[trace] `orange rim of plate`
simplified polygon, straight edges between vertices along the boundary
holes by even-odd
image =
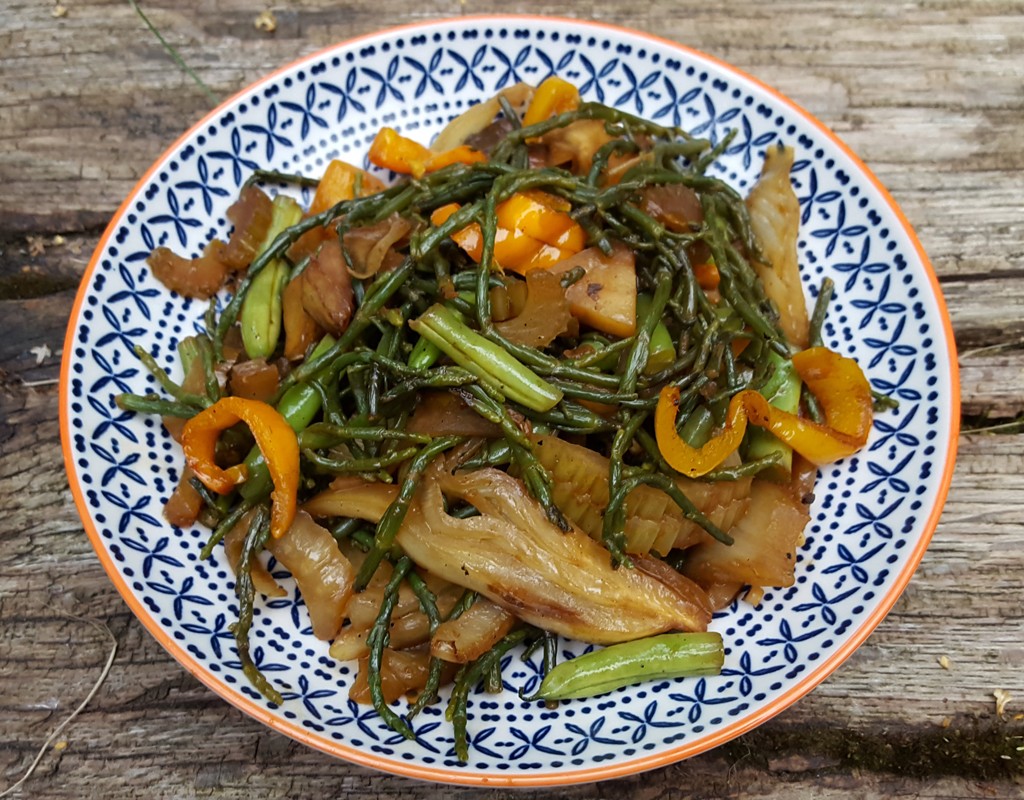
[[[958,362],[952,325],[935,271],[907,218],[881,182],[865,164],[831,129],[785,95],[727,62],[662,37],[612,24],[541,15],[469,15],[408,24],[356,37],[313,52],[274,71],[225,100],[182,135],[148,169],[122,203],[105,230],[84,273],[73,307],[65,337],[59,387],[59,415],[63,456],[68,476],[77,475],[72,451],[68,399],[71,359],[78,319],[95,267],[126,210],[151,178],[179,147],[236,101],[292,69],[334,51],[374,39],[384,39],[405,31],[469,23],[553,22],[644,39],[703,60],[745,80],[797,114],[846,155],[866,177],[896,217],[917,254],[930,283],[945,337],[950,371],[948,393],[950,418],[948,451],[935,501],[918,540],[887,593],[842,645],[796,685],[747,716],[691,743],[617,764],[535,775],[461,772],[385,759],[340,742],[330,742],[315,736],[301,726],[278,717],[215,678],[172,639],[137,598],[117,570],[94,524],[78,480],[68,480],[83,526],[109,578],[145,628],[190,674],[232,705],[271,728],[313,748],[363,766],[418,779],[478,786],[552,786],[583,783],[626,776],[679,762],[719,746],[763,724],[803,697],[836,670],[865,640],[884,619],[906,587],[929,545],[947,498],[955,466],[960,422],[960,390]]]

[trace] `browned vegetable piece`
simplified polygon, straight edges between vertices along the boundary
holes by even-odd
[[[684,594],[637,569],[613,569],[607,549],[577,529],[565,533],[551,523],[540,505],[529,495],[521,482],[494,468],[450,475],[446,466],[437,461],[428,475],[395,540],[416,563],[430,564],[432,573],[482,594],[528,623],[574,638],[599,643],[624,641],[670,630],[704,630],[710,618],[707,601],[696,589]],[[309,503],[322,513],[378,520],[396,496],[397,487],[357,480],[335,485]],[[462,520],[447,515],[442,492],[473,504],[481,515]]]
[[[494,287],[489,292],[492,309],[492,317],[497,322],[501,322],[519,315],[525,306],[527,297],[527,285],[525,281],[511,274],[507,274],[501,278],[503,285]]]
[[[704,630],[710,618],[706,598],[697,590],[684,594],[637,569],[613,569],[607,549],[575,528],[567,533],[555,527],[520,482],[499,470],[485,469],[452,475],[443,470],[432,470],[420,494],[421,505],[412,509],[396,540],[415,562],[429,564],[434,573],[479,592],[531,624],[584,641],[602,643],[625,641],[670,630]],[[480,511],[480,516],[460,520],[445,513],[442,491],[467,501]]]
[[[176,527],[188,527],[195,523],[203,507],[202,498],[189,481],[195,474],[186,466],[183,470],[179,483],[164,506],[163,513],[166,520]]]
[[[632,336],[636,328],[636,310],[637,288],[634,254],[630,248],[617,242],[610,257],[596,247],[587,248],[549,268],[553,273],[560,275],[576,267],[583,267],[585,276],[567,288],[565,294],[571,312],[579,321],[596,329],[620,337]]]
[[[259,358],[236,363],[230,369],[229,386],[231,395],[268,402],[276,393],[279,386],[280,376],[277,366],[271,363],[267,363],[265,359]]]
[[[422,393],[407,426],[408,432],[434,436],[457,435],[474,437],[497,438],[502,434],[499,426],[485,419],[465,405],[459,397],[448,391],[429,391]]]
[[[284,355],[290,362],[304,358],[310,347],[321,339],[322,330],[315,320],[306,310],[303,304],[303,283],[301,276],[287,284],[282,294],[282,319],[285,335]]]
[[[224,263],[233,271],[248,267],[254,259],[271,223],[272,213],[272,201],[262,190],[255,186],[250,185],[242,188],[237,201],[230,206],[226,214],[234,228],[222,255]]]
[[[693,548],[684,565],[684,573],[703,586],[727,583],[740,583],[755,586],[786,587],[793,585],[796,549],[802,541],[804,529],[809,519],[806,506],[794,497],[790,487],[762,480],[755,480],[751,490],[749,511],[729,531],[735,543],[729,547],[714,540],[706,541]]]
[[[603,523],[602,513],[608,502],[609,459],[590,449],[552,436],[535,436],[535,452],[540,462],[550,471],[553,480],[552,491],[556,504],[581,529],[597,540],[601,540]],[[626,549],[629,553],[654,553],[664,555],[674,548],[684,548],[709,538],[699,526],[685,518],[681,510],[669,496],[660,490],[649,486],[638,486],[627,496]],[[707,482],[678,478],[677,482],[690,500],[719,527],[727,530],[746,510],[751,482],[750,477],[734,481]]]
[[[469,609],[456,619],[443,622],[437,629],[431,640],[430,652],[433,656],[452,663],[464,664],[475,660],[489,650],[512,629],[516,622],[516,617],[510,612],[486,598],[478,598]]]
[[[699,229],[704,219],[703,209],[699,197],[693,189],[682,184],[664,184],[645,188],[640,195],[640,208],[672,231],[689,233],[694,229]]]
[[[429,620],[418,605],[415,609],[392,620],[389,627],[389,645],[395,649],[404,649],[424,644],[430,637]],[[344,627],[332,644],[330,651],[331,656],[339,660],[352,660],[364,657],[368,652],[366,641],[371,627],[358,627],[353,623]],[[436,593],[436,604],[439,614],[443,617],[450,613],[465,590],[450,583],[446,588]]]
[[[314,635],[321,640],[332,640],[340,629],[344,619],[346,608],[353,593],[355,573],[352,566],[340,551],[334,538],[326,529],[315,523],[308,513],[300,511],[288,531],[279,538],[269,538],[267,548],[274,556],[294,577],[310,615]]]
[[[789,341],[800,349],[806,349],[809,323],[799,272],[797,246],[800,206],[790,181],[790,172],[794,159],[793,148],[770,147],[767,152],[761,177],[746,200],[752,230],[767,264],[754,260],[753,267],[764,285],[765,293],[779,310],[781,327]]]
[[[495,327],[500,334],[511,342],[540,348],[548,345],[556,337],[568,331],[573,322],[566,296],[566,290],[561,285],[559,275],[545,269],[533,269],[526,274],[527,298],[521,311],[510,319],[496,323]]]
[[[201,395],[206,394],[205,375],[205,369],[201,359],[194,358],[181,384],[182,391],[192,394]],[[162,424],[172,438],[180,444],[183,430],[187,420],[180,417],[162,416]]]
[[[390,562],[382,562],[364,591],[354,594],[345,613],[352,626],[357,629],[369,629],[377,618],[384,595],[384,589],[392,574],[392,568]],[[419,600],[407,582],[402,582],[399,587],[398,599],[391,618],[396,619],[419,608]]]
[[[576,175],[585,175],[590,171],[594,156],[601,147],[613,139],[607,132],[604,120],[578,120],[562,128],[555,129],[543,137],[543,142],[547,147],[547,166],[563,166]]]
[[[384,648],[381,666],[381,674],[382,690],[385,701],[390,703],[411,692],[418,691],[424,687],[428,676],[430,653],[425,650],[397,650],[390,648]],[[359,672],[350,689],[349,698],[361,704],[371,704],[371,699],[367,680],[368,670],[368,657],[359,660]]]
[[[308,314],[326,331],[337,337],[347,328],[354,310],[354,296],[350,276],[343,259],[340,242],[334,237],[328,237],[300,277],[302,284],[302,303]]]
[[[398,487],[394,485],[367,482],[357,477],[339,477],[333,481],[328,489],[321,492],[303,505],[303,509],[315,517],[348,517],[362,519],[377,523],[398,494]],[[381,571],[390,569],[388,562],[382,562],[370,583],[376,580]]]
[[[393,248],[408,235],[412,227],[410,223],[396,212],[385,219],[373,225],[354,228],[346,231],[343,236],[343,244],[351,261],[349,271],[353,277],[364,279],[373,276],[382,269],[393,269],[402,259]]]
[[[226,246],[222,241],[214,239],[206,246],[202,255],[194,259],[187,259],[177,255],[165,247],[157,247],[147,259],[147,263],[152,271],[154,276],[168,288],[183,296],[202,299],[209,299],[222,287],[228,274],[229,269],[222,259],[223,253]]]

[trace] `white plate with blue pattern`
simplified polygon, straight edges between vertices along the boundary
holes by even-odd
[[[910,579],[937,523],[951,478],[959,413],[959,392],[952,332],[934,274],[909,224],[875,177],[828,129],[780,94],[717,60],[645,34],[579,21],[528,17],[483,17],[413,25],[347,42],[302,59],[255,84],[218,108],[175,143],[146,174],[112,220],[86,272],[70,322],[61,376],[61,422],[67,471],[84,526],[113,582],[144,625],[179,662],[222,697],[282,733],[344,759],[398,774],[453,783],[501,785],[549,785],[605,779],[666,765],[712,748],[758,725],[806,694],[849,656],[883,618]],[[722,177],[745,194],[756,180],[766,147],[782,141],[798,149],[792,179],[803,210],[799,259],[809,299],[827,275],[838,287],[825,326],[826,345],[858,360],[875,388],[900,400],[898,410],[878,415],[868,446],[860,454],[822,470],[793,588],[768,592],[758,608],[739,603],[716,615],[712,627],[725,637],[728,658],[721,676],[649,683],[551,709],[519,699],[539,681],[539,659],[507,658],[502,694],[474,694],[469,707],[470,760],[459,763],[441,703],[415,719],[415,742],[389,731],[373,710],[348,700],[354,665],[335,662],[312,635],[305,608],[289,578],[287,598],[261,602],[252,630],[253,657],[286,698],[280,707],[261,699],[242,675],[229,625],[237,613],[230,570],[220,552],[204,563],[197,557],[207,531],[172,528],[160,510],[179,477],[181,452],[155,419],[118,410],[114,394],[157,390],[131,352],[138,343],[173,371],[176,342],[202,325],[204,304],[174,296],[151,276],[144,259],[159,244],[195,256],[211,237],[227,235],[226,210],[250,171],[260,168],[319,175],[332,157],[361,162],[376,130],[387,124],[425,143],[464,108],[519,80],[536,84],[552,73],[564,76],[590,98],[718,140],[731,129],[739,131],[717,167]],[[566,657],[581,652],[582,644],[563,642]]]

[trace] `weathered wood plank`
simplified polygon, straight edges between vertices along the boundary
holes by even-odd
[[[104,642],[91,628],[59,616],[57,610],[103,619],[119,640],[120,654],[108,681],[88,712],[67,731],[68,750],[50,756],[34,797],[67,797],[85,785],[112,797],[127,796],[124,781],[144,772],[155,796],[172,796],[178,787],[189,787],[189,796],[215,790],[230,798],[258,788],[258,794],[285,794],[300,785],[327,791],[345,788],[355,796],[419,796],[404,782],[331,761],[265,730],[221,702],[178,667],[132,617],[102,573],[79,526],[58,460],[53,390],[5,392],[2,404],[0,495],[7,499],[0,545],[6,554],[0,565],[0,685],[19,685],[19,691],[0,698],[0,762],[9,773],[25,762],[46,731],[86,693],[106,655]],[[948,508],[935,539],[908,591],[869,641],[827,682],[760,732],[671,770],[676,777],[715,789],[702,796],[740,797],[764,783],[766,771],[800,787],[821,780],[837,792],[852,785],[842,777],[855,755],[875,762],[894,748],[936,748],[944,737],[984,744],[983,753],[929,782],[936,792],[962,791],[963,776],[1010,779],[1015,772],[1003,763],[1024,726],[995,720],[992,691],[1001,687],[1020,697],[1024,650],[1021,646],[1024,612],[1019,601],[1019,576],[1024,573],[1024,436],[966,436]],[[840,754],[826,732],[840,726],[852,754]],[[877,783],[895,790],[907,780],[881,775]],[[643,779],[617,782],[618,790],[641,791]],[[939,666],[939,656],[949,658],[949,670]],[[881,759],[883,773],[895,767]],[[567,797],[587,796],[581,788]],[[205,751],[215,745],[216,759]]]
[[[15,780],[47,733],[88,691],[106,656],[101,636],[57,612],[84,613],[107,623],[121,647],[113,670],[91,706],[66,732],[67,749],[49,752],[23,796],[54,798],[350,796],[360,798],[504,797],[503,791],[445,789],[357,769],[295,744],[231,709],[176,666],[132,616],[100,569],[78,521],[59,459],[55,387],[21,384],[54,379],[74,286],[106,221],[148,165],[209,106],[202,94],[173,67],[124,0],[74,0],[61,20],[37,0],[6,0],[0,10],[0,298],[0,341],[0,791]],[[520,0],[521,12],[577,13],[658,33],[726,59],[786,93],[829,125],[867,162],[903,207],[942,279],[961,353],[965,414],[1009,418],[1024,410],[1024,196],[1020,184],[1024,16],[1019,0],[967,4],[934,0],[896,6],[881,0],[794,0],[772,4],[741,0],[721,7],[696,0],[656,0],[640,8],[605,0],[575,10],[540,0]],[[522,792],[527,796],[674,798],[683,789],[699,798],[1024,797],[1021,712],[1024,622],[1019,595],[1024,579],[1024,436],[962,436],[960,462],[943,522],[909,590],[865,646],[810,696],[765,726],[724,748],[650,775],[556,792]],[[278,29],[272,36],[257,31],[251,21],[264,6],[248,0],[154,0],[143,7],[219,96],[227,96],[272,68],[328,44],[392,24],[456,14],[507,11],[496,0],[381,0],[338,4],[323,0],[298,0],[277,11]],[[1013,693],[1007,721],[996,720],[993,689]],[[43,237],[44,252],[33,255],[28,237]],[[38,364],[32,348],[45,344],[52,352]]]

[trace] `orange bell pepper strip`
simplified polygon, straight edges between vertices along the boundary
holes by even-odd
[[[384,127],[378,132],[369,150],[368,157],[371,163],[397,173],[411,175],[416,178],[455,163],[469,164],[487,161],[486,155],[466,145],[461,145],[442,153],[435,153],[415,141],[402,136],[390,127]]]
[[[706,474],[722,463],[741,443],[748,423],[767,429],[817,466],[854,454],[865,445],[872,426],[872,401],[870,385],[856,362],[823,347],[803,351],[793,356],[794,369],[820,402],[826,422],[819,424],[773,407],[756,390],[745,390],[733,396],[729,405],[724,429],[700,448],[693,448],[680,438],[676,430],[676,419],[680,395],[678,387],[668,386],[661,391],[655,413],[655,432],[659,450],[670,466],[678,472],[692,478]]]
[[[222,398],[187,421],[182,434],[182,444],[187,464],[206,487],[219,494],[227,494],[248,477],[245,465],[241,464],[224,470],[215,463],[215,448],[221,432],[242,421],[248,425],[265,460],[273,482],[271,521],[271,534],[277,539],[286,532],[295,518],[300,471],[299,466],[299,450],[296,433],[281,414],[273,407],[264,402],[231,396]]]
[[[380,192],[386,187],[380,180],[359,168],[340,160],[336,159],[330,162],[319,183],[308,213],[314,215],[323,212],[342,201],[354,199],[358,188],[360,197]]]
[[[497,229],[495,237],[494,260],[500,267],[524,274],[532,269],[546,267],[579,253],[586,245],[586,233],[569,215],[570,204],[562,199],[536,189],[516,194],[496,206]],[[479,262],[482,256],[482,232],[479,224],[474,223],[452,234],[453,240],[475,261]],[[436,209],[431,216],[431,223],[436,226],[442,224],[459,209],[459,204],[451,203]]]
[[[538,123],[565,112],[575,110],[580,105],[580,96],[577,87],[566,81],[555,76],[551,76],[541,83],[536,90],[524,115],[522,122],[523,128]]]
[[[718,288],[720,284],[720,273],[716,264],[713,260],[699,264],[693,266],[694,275],[699,286],[705,290],[714,290]]]

